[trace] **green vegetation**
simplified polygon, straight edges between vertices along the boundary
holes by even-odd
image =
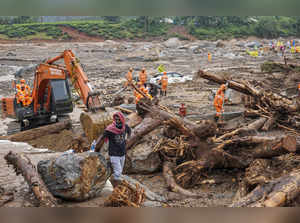
[[[0,34],[4,35],[10,38],[16,39],[21,38],[23,39],[29,36],[39,35],[37,33],[42,33],[49,39],[59,39],[57,40],[65,39],[63,40],[70,39],[69,35],[61,30],[61,27],[69,27],[75,29],[88,35],[93,36],[100,37],[106,39],[132,39],[139,38],[154,37],[166,35],[169,25],[164,23],[156,23],[152,24],[149,33],[144,33],[144,24],[136,20],[129,20],[123,21],[118,23],[105,20],[100,20],[98,21],[72,21],[66,22],[44,23],[15,24],[11,25],[0,25]]]
[[[8,38],[17,39],[18,39],[22,38],[23,39],[29,36],[40,36],[41,38],[45,37],[48,39],[59,39],[63,38],[65,34],[64,34],[58,26],[50,24],[15,24],[11,25],[0,25],[0,34],[7,36]]]
[[[274,38],[291,36],[300,37],[300,17],[274,16],[246,16],[242,17],[234,16],[179,16],[167,17],[173,19],[174,24],[164,23],[165,17],[152,17],[148,16],[130,17],[109,16],[105,17],[101,20],[89,21],[71,21],[48,23],[38,23],[35,21],[41,21],[40,17],[20,16],[15,17],[0,17],[0,38],[9,39],[43,39],[70,40],[71,38],[68,33],[63,31],[63,27],[72,28],[90,36],[98,37],[106,39],[144,39],[156,37],[164,39],[172,37],[177,37],[182,40],[188,39],[185,34],[167,31],[171,28],[177,25],[184,26],[188,33],[199,39],[207,39],[211,40],[237,38],[242,38],[250,36],[255,36],[265,38]]]
[[[292,36],[300,36],[300,17],[272,16],[247,16],[243,17],[233,16],[192,16],[188,17],[179,17],[176,21],[187,26],[190,33],[199,39],[222,39],[237,38],[251,36],[255,36],[263,38],[274,38]]]

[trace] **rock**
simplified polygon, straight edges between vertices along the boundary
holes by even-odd
[[[201,54],[202,52],[201,48],[198,46],[194,47],[193,46],[192,50],[194,54]]]
[[[118,44],[118,43],[112,40],[105,40],[104,43],[113,45]]]
[[[258,48],[262,46],[261,43],[257,42],[258,41],[254,41],[252,42],[247,43],[246,42],[245,47],[254,48],[256,46]]]
[[[219,41],[216,43],[216,47],[221,48],[225,47],[225,44],[221,41]]]
[[[49,190],[54,196],[67,200],[78,201],[84,201],[99,196],[106,184],[107,179],[111,176],[111,169],[103,156],[99,153],[89,152],[73,154],[75,153],[66,153],[54,158],[48,160],[40,161],[37,166],[38,171]]]
[[[140,144],[139,144],[127,152],[125,168],[124,167],[124,172],[132,174],[133,173],[141,173],[145,174],[152,173],[158,171],[162,164],[160,159],[158,153],[152,153],[153,146],[147,141]]]
[[[5,55],[8,56],[16,56],[16,54],[11,52],[9,52]]]
[[[172,38],[168,39],[168,40],[164,42],[164,45],[169,48],[173,48],[177,47],[181,45],[181,41],[177,38]]]

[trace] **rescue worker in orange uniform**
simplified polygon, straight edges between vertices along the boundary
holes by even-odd
[[[139,74],[139,80],[143,86],[147,81],[147,74],[145,68],[143,68],[141,72]]]
[[[224,111],[223,107],[225,98],[224,99],[225,95],[225,92],[227,88],[225,84],[222,84],[218,90],[215,96],[214,101],[214,105],[216,110],[216,114],[215,118],[216,122],[218,121]]]
[[[211,62],[212,56],[210,55],[212,54],[208,52],[208,62]]]
[[[141,82],[138,82],[137,86],[139,90],[143,92],[148,98],[152,100],[152,96],[150,95],[148,91]],[[136,104],[139,104],[137,103],[141,100],[140,99],[144,97],[143,95],[136,91],[134,91],[134,93],[136,100]]]
[[[179,109],[179,114],[181,117],[185,117],[187,112],[186,109],[185,105],[186,104],[182,103],[180,108]]]
[[[23,79],[21,79],[19,84],[16,85],[17,91],[16,97],[17,101],[17,103],[19,103],[21,102],[24,107],[25,107],[29,106],[32,102],[31,91],[30,87],[27,85],[25,80]]]
[[[161,94],[162,96],[166,96],[167,89],[168,83],[168,77],[166,72],[164,72],[162,76],[160,81],[161,85]]]
[[[133,70],[133,68],[130,68],[127,74],[126,75],[127,83],[126,81],[125,86],[126,88],[131,81],[132,83],[133,78],[132,74]]]
[[[298,95],[300,98],[300,82],[298,85]]]

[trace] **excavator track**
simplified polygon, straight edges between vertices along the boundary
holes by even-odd
[[[21,131],[21,127],[19,122],[15,121],[11,121],[9,124],[8,122],[7,135],[12,135],[17,133]]]
[[[7,131],[7,135],[12,135],[22,131],[21,128],[21,126],[19,122],[15,121],[11,121],[8,125]],[[64,116],[59,116],[57,122],[60,122],[72,120],[71,119],[69,115],[62,115]],[[44,125],[40,125],[43,126],[52,124],[55,122],[52,122]],[[39,125],[38,127],[40,127]]]

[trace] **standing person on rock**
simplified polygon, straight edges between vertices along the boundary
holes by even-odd
[[[120,184],[121,180],[120,176],[121,177],[125,162],[126,146],[126,136],[130,137],[131,133],[131,129],[125,122],[125,116],[120,112],[118,112],[113,115],[113,123],[108,126],[105,130],[103,134],[97,139],[95,148],[95,152],[100,152],[103,145],[104,141],[108,141],[109,143],[108,152],[113,171],[112,178],[111,176],[110,180],[114,188],[115,187]]]

